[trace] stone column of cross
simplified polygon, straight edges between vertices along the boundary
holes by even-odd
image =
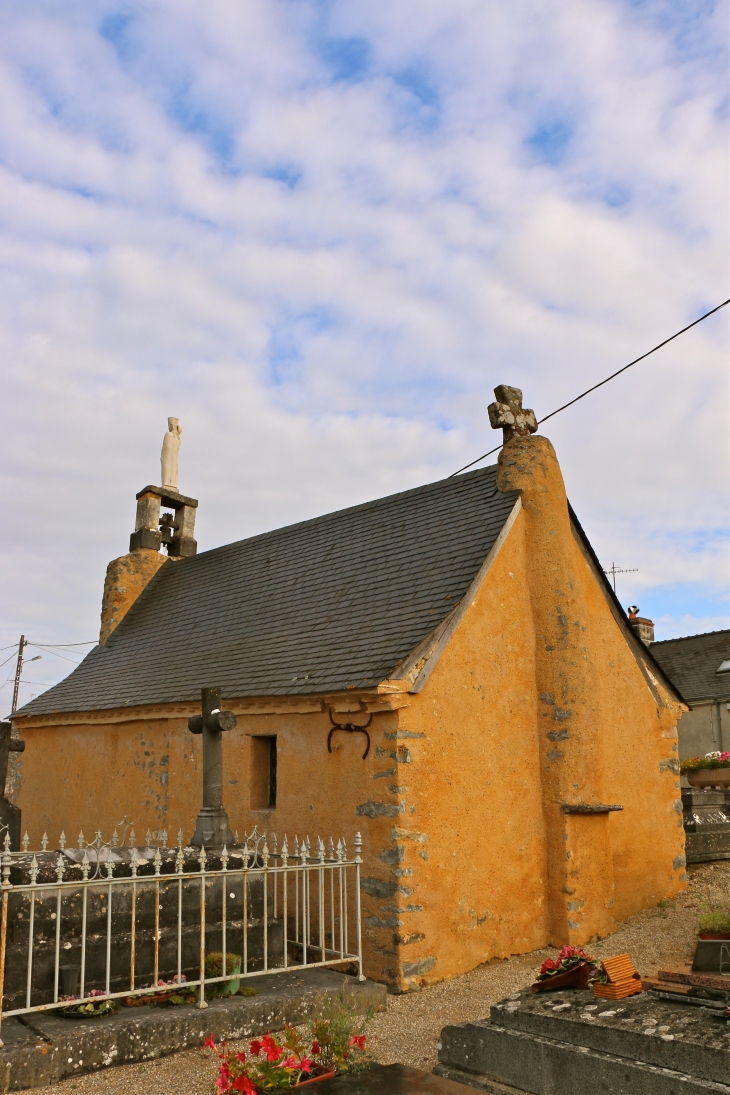
[[[221,689],[203,688],[202,693],[202,714],[192,717],[187,724],[191,733],[202,735],[203,755],[203,803],[197,819],[195,831],[191,841],[191,845],[212,848],[232,845],[234,840],[230,827],[227,813],[223,805],[223,777],[222,732],[233,729],[238,721],[234,713],[221,710]]]

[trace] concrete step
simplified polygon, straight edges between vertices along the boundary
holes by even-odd
[[[341,990],[351,994],[359,1013],[386,1008],[386,986],[368,981],[358,983],[356,979],[328,969],[262,975],[245,981],[258,991],[253,997],[233,997],[211,1000],[204,1010],[193,1005],[168,1008],[124,1008],[111,1016],[89,1020],[63,1018],[51,1011],[5,1020],[2,1025],[3,1046],[0,1050],[0,1091],[13,1091],[53,1084],[68,1076],[106,1069],[110,1066],[148,1060],[201,1045],[206,1035],[213,1033],[217,1041],[253,1037],[306,1021],[318,996],[336,996]]]

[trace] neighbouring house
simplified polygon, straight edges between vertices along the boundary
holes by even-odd
[[[225,802],[233,828],[318,834],[362,832],[365,972],[401,991],[460,974],[488,960],[549,945],[580,944],[613,931],[618,921],[685,888],[685,862],[677,752],[677,719],[687,706],[667,674],[633,632],[568,501],[555,452],[522,405],[519,390],[500,387],[489,417],[505,434],[498,464],[197,554],[192,536],[196,501],[157,486],[141,491],[130,553],[109,565],[104,595],[100,643],[67,679],[26,705],[13,719],[27,746],[20,762],[15,798],[35,836],[73,826],[110,829],[124,814],[138,826],[192,832],[200,800],[200,740],[188,731],[188,718],[200,710],[200,687],[218,687],[239,724],[224,736]],[[366,734],[332,725],[366,727]]]
[[[679,754],[681,760],[715,751],[730,751],[730,629],[657,642],[650,647],[652,654],[679,689],[692,709],[682,717],[679,729]]]

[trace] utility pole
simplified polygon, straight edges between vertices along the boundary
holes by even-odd
[[[21,635],[19,643],[16,667],[11,714],[17,710],[18,697],[23,663],[23,653],[26,643],[24,635]]]
[[[612,562],[611,567],[603,572],[612,577],[613,590],[616,595],[616,575],[618,574],[633,573],[638,572],[638,568],[634,568],[626,569],[618,567]]]

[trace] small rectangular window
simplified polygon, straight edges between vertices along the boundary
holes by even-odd
[[[251,738],[250,809],[274,809],[276,805],[277,759],[277,736],[256,736]]]

